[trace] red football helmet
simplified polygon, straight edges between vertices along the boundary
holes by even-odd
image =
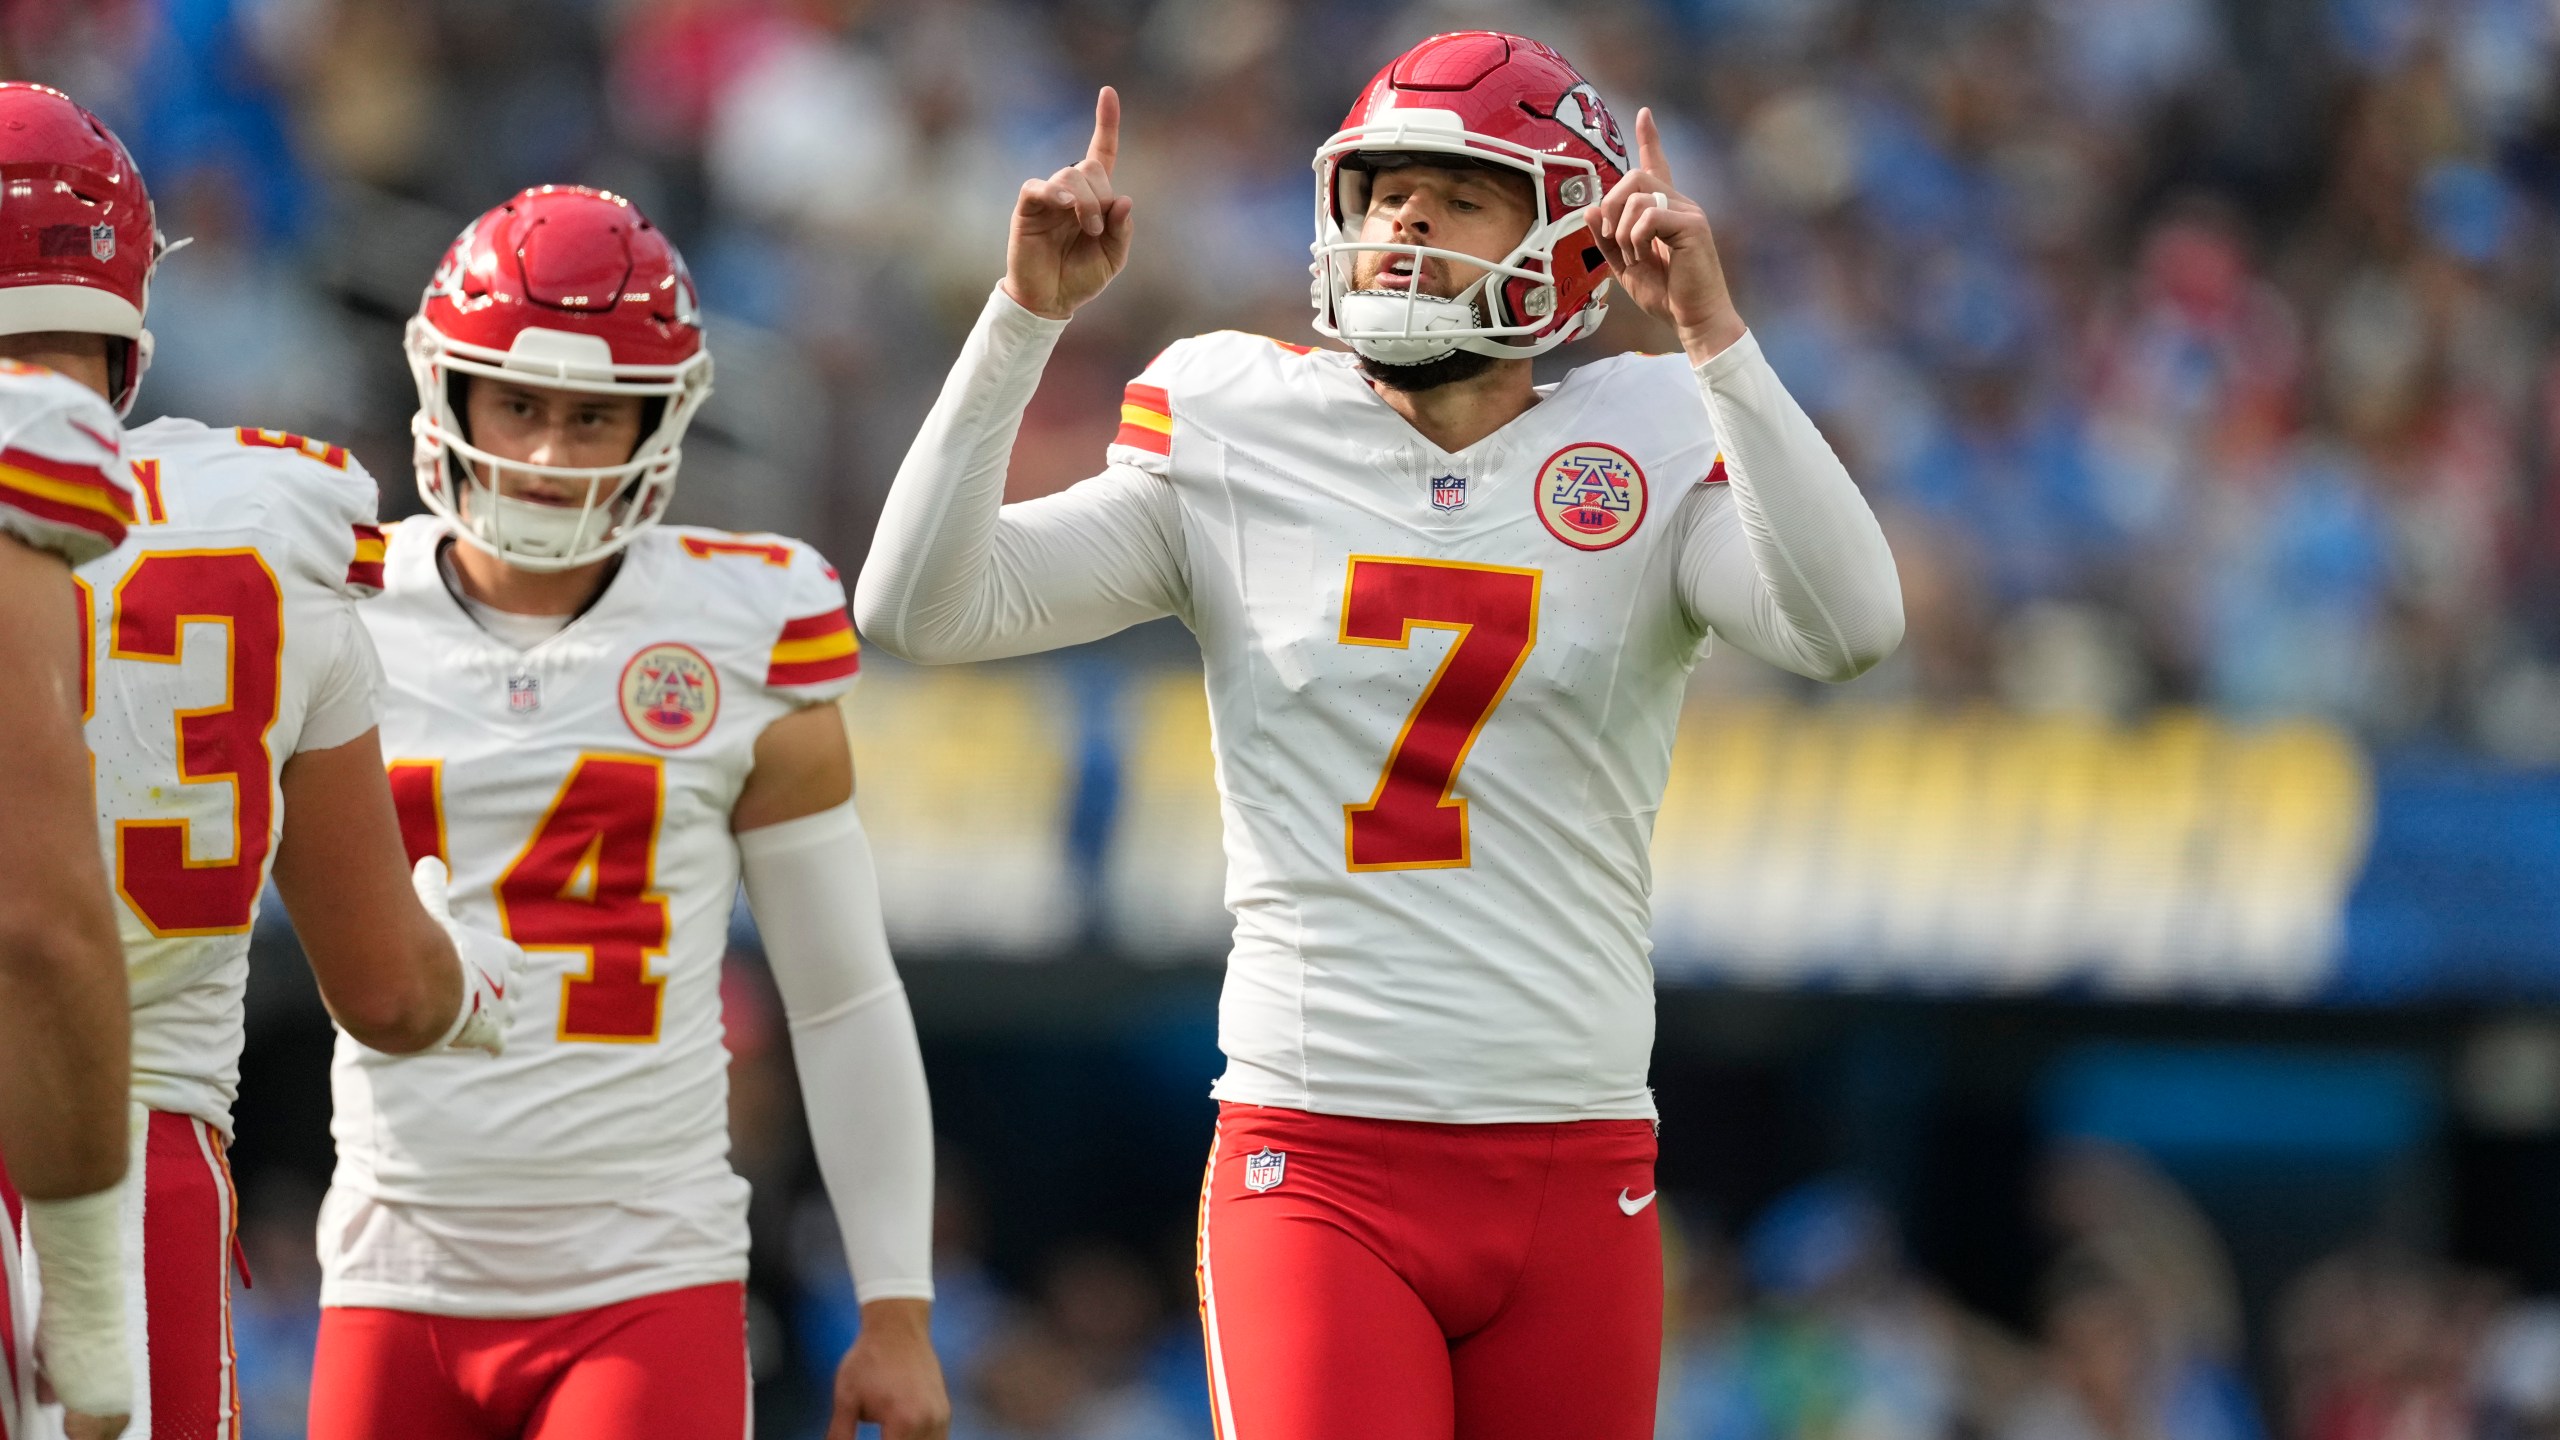
[[[1560,54],[1542,43],[1498,32],[1474,31],[1435,35],[1394,60],[1371,81],[1337,133],[1316,153],[1315,328],[1374,360],[1405,365],[1434,359],[1455,347],[1509,359],[1534,356],[1595,329],[1605,314],[1608,269],[1582,214],[1632,167],[1618,128],[1596,92]],[[1353,263],[1361,251],[1381,251],[1485,267],[1484,259],[1422,244],[1364,242],[1358,238],[1368,196],[1370,166],[1361,157],[1388,154],[1451,156],[1521,171],[1532,181],[1537,215],[1522,243],[1461,295],[1443,298],[1406,290],[1355,291]]]
[[[420,400],[413,427],[417,481],[423,502],[473,543],[529,570],[567,570],[612,555],[662,517],[676,478],[682,437],[712,386],[694,283],[676,249],[628,200],[585,187],[545,186],[526,190],[467,226],[447,252],[407,329],[406,345]],[[502,459],[472,444],[460,415],[457,376],[487,377],[527,385],[643,397],[653,417],[629,460],[604,467],[547,466]],[[583,483],[583,505],[551,505],[500,495],[493,474],[499,468]]]
[[[130,410],[152,347],[144,323],[149,279],[165,247],[142,179],[126,148],[102,122],[59,90],[14,80],[0,84],[0,252],[0,335],[62,330],[111,336],[110,372],[119,414]]]

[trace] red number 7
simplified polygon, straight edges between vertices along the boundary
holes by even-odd
[[[1450,796],[1458,774],[1478,733],[1522,667],[1536,639],[1541,571],[1442,561],[1354,555],[1349,559],[1340,643],[1408,648],[1415,627],[1452,630],[1458,635],[1409,714],[1368,802],[1345,804],[1347,866],[1352,871],[1467,867],[1471,862],[1467,800]]]

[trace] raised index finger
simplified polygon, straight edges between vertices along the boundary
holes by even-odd
[[[1673,178],[1661,148],[1659,131],[1649,107],[1640,107],[1636,119],[1636,132],[1639,167],[1668,186]]]
[[[1099,164],[1106,175],[1110,174],[1116,162],[1119,140],[1120,102],[1115,88],[1106,85],[1098,92],[1095,116],[1095,127],[1086,158]]]

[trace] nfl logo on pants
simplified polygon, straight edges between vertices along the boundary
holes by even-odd
[[[1282,1184],[1285,1174],[1286,1154],[1265,1148],[1247,1157],[1245,1183],[1247,1190],[1257,1193],[1268,1191]]]

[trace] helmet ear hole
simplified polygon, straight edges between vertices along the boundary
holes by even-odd
[[[648,438],[657,434],[663,421],[667,408],[667,398],[660,396],[643,397],[638,439],[633,443],[635,456],[640,445],[645,444]]]

